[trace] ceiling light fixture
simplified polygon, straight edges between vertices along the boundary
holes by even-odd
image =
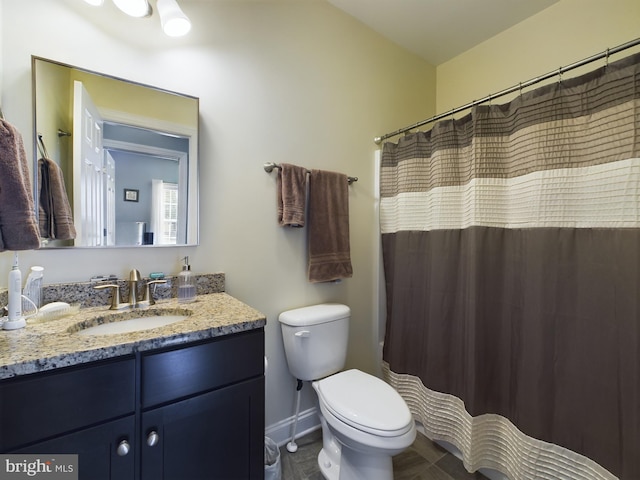
[[[128,15],[133,17],[140,18],[149,16],[152,14],[152,10],[148,0],[113,0],[113,3],[122,11]]]
[[[157,0],[156,8],[160,17],[161,25],[164,32],[167,36],[177,37],[185,35],[191,30],[191,23],[178,4],[176,0]],[[148,0],[112,0],[118,9],[130,16],[139,18],[152,16],[153,10]],[[83,0],[87,3],[94,6],[102,6],[105,0]]]
[[[157,0],[157,9],[160,16],[162,28],[166,35],[174,37],[186,35],[191,30],[191,22],[181,9],[175,0]]]

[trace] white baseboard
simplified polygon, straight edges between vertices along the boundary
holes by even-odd
[[[284,445],[290,441],[295,417],[291,416],[276,423],[266,427],[264,434],[272,439],[280,446]],[[320,428],[320,421],[317,413],[317,409],[314,407],[299,413],[295,437],[299,438]]]

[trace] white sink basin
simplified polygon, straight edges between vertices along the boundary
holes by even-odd
[[[189,315],[158,315],[152,316],[142,317],[106,323],[79,330],[77,334],[84,335],[105,335],[127,333],[141,331],[166,326],[186,319]]]

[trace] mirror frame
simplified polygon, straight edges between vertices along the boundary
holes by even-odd
[[[171,244],[135,245],[102,245],[98,246],[80,245],[43,245],[44,250],[77,248],[100,249],[155,247],[174,247],[195,246],[199,245],[199,115],[199,98],[181,93],[91,70],[47,58],[31,55],[32,97],[33,129],[33,192],[37,218],[39,218],[38,161],[40,157],[38,141],[39,133],[38,129],[37,100],[37,81],[36,62],[45,62],[98,77],[152,90],[156,92],[194,101],[196,110],[195,128],[174,124],[168,129],[163,126],[153,125],[152,119],[143,115],[122,112],[105,108],[101,109],[105,122],[115,123],[171,133],[189,138],[189,152],[187,182],[187,192],[181,196],[187,199],[186,243]],[[73,149],[69,148],[68,156],[74,163]],[[67,184],[67,191],[73,191],[72,186]],[[75,224],[77,215],[74,210],[73,215]],[[166,122],[159,119],[160,123]]]

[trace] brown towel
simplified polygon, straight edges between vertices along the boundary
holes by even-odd
[[[27,159],[21,134],[13,126],[3,119],[0,119],[0,251],[9,250],[21,250],[38,249],[40,245],[33,196],[31,189]]]
[[[284,163],[280,165],[277,176],[277,198],[278,222],[280,226],[303,227],[305,223],[306,197],[307,171],[305,168]]]
[[[308,278],[310,282],[325,282],[352,277],[353,272],[350,257],[349,224],[348,180],[346,175],[329,171],[312,170],[309,179],[309,187]]]
[[[41,237],[46,238],[62,240],[68,240],[75,239],[76,233],[71,210],[61,169],[52,159],[42,158],[38,161],[39,167],[39,225]]]

